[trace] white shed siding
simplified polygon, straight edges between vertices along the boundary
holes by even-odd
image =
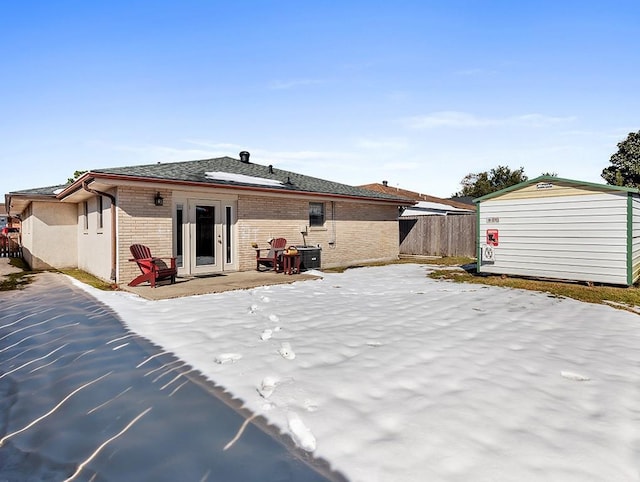
[[[485,244],[486,229],[498,229],[499,244],[494,250],[495,264],[481,264],[481,272],[623,284],[627,284],[627,193],[619,192],[595,193],[556,197],[552,196],[504,199],[499,197],[482,201],[479,206],[479,243]],[[637,214],[640,218],[640,206]]]
[[[637,195],[632,195],[632,202],[631,216],[632,226],[632,250],[631,254],[632,272],[632,282],[635,282],[640,276],[640,197]]]

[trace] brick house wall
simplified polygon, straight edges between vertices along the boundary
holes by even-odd
[[[255,270],[255,251],[251,244],[255,241],[261,248],[268,249],[267,239],[275,237],[285,237],[290,245],[318,245],[322,246],[321,261],[323,268],[351,265],[369,261],[385,261],[397,259],[399,253],[398,208],[394,205],[376,204],[353,200],[338,200],[304,197],[285,197],[270,195],[240,194],[237,200],[236,250],[238,271]],[[119,186],[117,194],[118,251],[118,282],[127,283],[140,273],[136,264],[126,261],[131,258],[129,245],[141,242],[149,247],[154,256],[163,257],[172,256],[172,192],[166,189],[144,188],[137,186]],[[325,206],[325,222],[323,227],[309,227],[309,202],[323,202]],[[153,199],[158,190],[164,199],[164,206],[155,206]],[[307,226],[307,234],[303,240],[301,230]]]
[[[129,248],[132,244],[141,243],[147,245],[155,257],[172,257],[172,232],[171,191],[153,188],[145,188],[137,186],[119,186],[117,195],[118,231],[117,248],[118,268],[118,282],[127,283],[140,274],[139,269],[135,263],[127,261],[132,257]],[[164,199],[164,206],[158,206],[154,205],[154,196],[158,191]]]
[[[254,241],[262,248],[268,248],[267,239],[274,237],[284,237],[292,245],[303,244],[302,228],[307,226],[306,245],[314,245],[320,244],[322,248],[321,259],[323,268],[351,265],[373,260],[386,261],[395,259],[399,256],[398,209],[394,204],[389,206],[350,200],[333,201],[325,199],[299,198],[289,198],[240,195],[238,201],[238,241],[239,271],[255,269],[255,252],[251,246]],[[325,222],[323,227],[309,227],[309,202],[323,202],[325,206]]]

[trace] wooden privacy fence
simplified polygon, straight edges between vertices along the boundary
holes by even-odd
[[[21,244],[18,240],[8,236],[4,235],[0,235],[0,257],[13,257],[17,258],[22,257],[22,248]]]
[[[461,256],[476,257],[477,220],[475,215],[451,215],[441,216],[433,215],[431,216],[420,216],[400,218],[399,222],[400,228],[400,254],[432,256]]]

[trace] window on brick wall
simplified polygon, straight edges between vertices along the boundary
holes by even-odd
[[[316,226],[324,226],[325,218],[325,214],[324,203],[311,202],[309,205],[309,226],[313,227]]]

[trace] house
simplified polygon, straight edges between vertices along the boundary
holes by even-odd
[[[634,284],[640,276],[640,193],[638,189],[591,183],[548,176],[541,176],[477,199],[478,237],[478,272],[625,285]]]
[[[387,181],[382,181],[382,183],[375,183],[358,186],[359,187],[377,192],[395,196],[398,196],[418,202],[404,210],[401,216],[439,215],[456,214],[471,214],[475,213],[476,208],[475,204],[462,202],[419,193],[401,188],[389,186]]]
[[[255,251],[252,244],[265,248],[270,237],[284,237],[293,245],[308,245],[321,247],[321,267],[341,266],[371,261],[393,260],[398,257],[398,210],[414,203],[400,197],[371,191],[250,162],[248,152],[242,151],[239,159],[228,157],[192,161],[90,170],[70,184],[15,192],[4,195],[11,214],[19,214],[22,220],[24,258],[33,269],[46,268],[77,267],[105,280],[128,282],[137,275],[137,266],[130,262],[129,245],[140,243],[148,246],[157,257],[176,256],[179,276],[194,276],[255,269]]]
[[[9,215],[5,204],[0,204],[0,229],[7,227],[12,228],[20,228],[20,220],[15,217]]]
[[[0,229],[4,228],[4,227],[8,226],[9,222],[9,217],[7,213],[5,208],[5,204],[0,204]]]

